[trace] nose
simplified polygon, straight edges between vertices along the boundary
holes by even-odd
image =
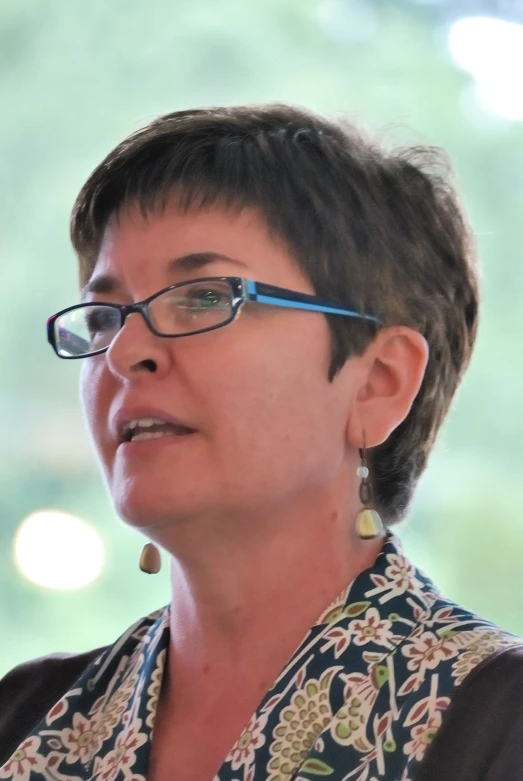
[[[127,317],[122,327],[114,337],[106,353],[106,358],[109,369],[117,378],[132,379],[139,373],[152,372],[162,375],[169,371],[172,361],[168,343],[169,339],[156,336],[149,328],[141,313],[131,313]]]

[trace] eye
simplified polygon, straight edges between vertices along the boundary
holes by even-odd
[[[152,301],[149,311],[155,327],[160,334],[168,335],[213,328],[230,320],[233,304],[233,300],[228,283],[218,279],[195,280],[168,290],[160,295]]]
[[[84,313],[86,327],[91,337],[114,329],[118,321],[118,315],[116,311],[108,307],[99,307],[86,307]]]
[[[198,307],[205,308],[212,308],[229,305],[230,298],[229,294],[225,295],[223,291],[212,289],[202,288],[187,292],[187,299],[197,304]]]
[[[218,281],[194,282],[179,287],[167,293],[165,298],[161,297],[161,300],[169,303],[181,311],[185,310],[194,314],[205,311],[214,310],[221,310],[230,308],[232,303],[231,298],[231,292],[228,284]]]

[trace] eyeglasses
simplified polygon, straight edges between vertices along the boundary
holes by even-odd
[[[373,315],[355,312],[332,305],[315,296],[237,277],[207,277],[174,284],[159,291],[143,301],[132,304],[100,303],[93,302],[71,306],[50,317],[47,322],[48,340],[58,356],[65,359],[84,358],[102,353],[107,350],[129,314],[141,313],[150,329],[156,336],[171,338],[192,335],[220,328],[234,321],[245,302],[254,302],[276,306],[321,312],[366,320],[382,326],[382,321]]]

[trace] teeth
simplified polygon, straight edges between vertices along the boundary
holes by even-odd
[[[136,434],[132,439],[133,442],[140,440],[152,439],[159,438],[167,436],[178,436],[173,431],[169,431],[167,432],[145,432]]]
[[[161,419],[147,418],[142,418],[131,421],[125,425],[126,430],[133,429],[140,427],[148,427],[152,426],[156,424],[164,424],[167,422]]]
[[[124,441],[134,441],[138,439],[158,438],[162,436],[171,435],[181,435],[192,431],[183,425],[177,425],[169,424],[165,419],[149,418],[141,418],[132,420],[126,423],[123,429],[123,437]],[[165,427],[163,431],[147,431],[147,429],[160,426]]]

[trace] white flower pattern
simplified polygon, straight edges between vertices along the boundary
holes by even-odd
[[[28,781],[33,772],[41,772],[44,766],[43,757],[38,751],[41,744],[41,739],[35,736],[31,736],[24,740],[9,760],[0,769],[0,779],[13,779],[13,781]]]
[[[72,728],[65,728],[60,735],[60,739],[63,746],[69,750],[65,758],[65,762],[69,764],[73,764],[79,761],[83,763],[89,761],[90,757],[94,755],[100,750],[102,742],[96,724],[91,720],[87,719],[80,713],[77,712],[73,714],[73,724]]]
[[[258,715],[254,714],[248,725],[243,731],[240,737],[232,748],[226,761],[230,761],[232,770],[237,771],[243,766],[248,766],[253,764],[256,749],[260,748],[264,744],[266,739],[263,731],[265,727],[268,715],[264,714]]]
[[[390,620],[382,618],[375,607],[368,609],[363,620],[355,620],[351,622],[350,629],[354,636],[354,642],[358,645],[366,645],[370,643],[390,648],[392,640],[394,636],[391,630],[392,624]]]

